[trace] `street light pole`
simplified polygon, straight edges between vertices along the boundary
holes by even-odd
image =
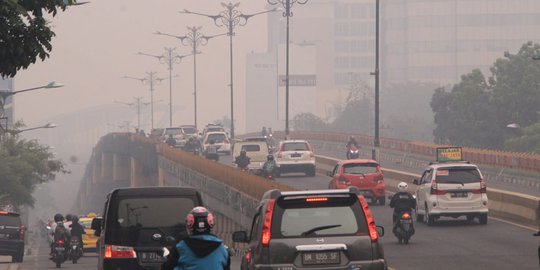
[[[284,8],[283,16],[286,17],[286,73],[285,77],[286,91],[286,98],[285,105],[286,109],[285,116],[285,133],[287,138],[290,134],[289,123],[289,23],[290,19],[293,15],[291,9],[294,4],[306,4],[309,0],[266,0],[270,5],[274,5],[281,4]]]
[[[44,124],[46,125],[30,128],[18,130],[14,130],[8,131],[7,132],[12,135],[16,135],[20,133],[32,130],[41,129],[56,128],[57,126],[56,124],[46,123],[48,124]]]
[[[131,107],[132,106],[136,106],[137,118],[137,129],[140,130],[141,128],[141,105],[145,105],[146,106],[150,104],[149,102],[141,102],[142,98],[143,97],[135,97],[133,98],[137,101],[135,102],[137,103],[133,102],[128,103],[117,101],[114,102],[117,103],[127,105]]]
[[[216,36],[206,36],[199,31],[202,29],[202,25],[198,27],[194,26],[192,27],[187,27],[188,31],[189,30],[187,34],[183,36],[178,36],[167,34],[162,33],[158,31],[153,34],[159,35],[163,35],[172,37],[180,39],[181,43],[185,46],[189,46],[192,48],[192,52],[194,61],[193,63],[194,73],[194,89],[193,93],[194,99],[194,124],[197,128],[197,80],[196,55],[201,52],[197,50],[199,46],[203,46],[207,44],[209,39],[210,39]]]
[[[185,14],[191,14],[204,16],[213,19],[216,26],[221,27],[227,27],[228,30],[227,35],[229,36],[230,50],[230,105],[231,122],[230,129],[230,136],[233,140],[235,135],[234,120],[234,95],[233,72],[233,37],[235,34],[234,30],[237,25],[245,26],[249,18],[257,15],[275,11],[276,9],[260,12],[252,14],[244,14],[238,10],[239,2],[234,4],[231,2],[228,4],[222,2],[221,5],[226,9],[215,15],[211,15],[200,13],[190,11],[186,9],[179,12]]]
[[[169,97],[170,95],[169,110],[169,126],[172,127],[172,106],[173,108],[172,101],[172,81],[173,75],[172,77],[173,64],[181,62],[183,58],[191,55],[192,54],[186,55],[179,55],[175,52],[176,48],[167,48],[166,46],[164,55],[155,55],[139,52],[138,51],[138,55],[143,55],[153,57],[159,60],[160,63],[168,65],[169,75],[169,86],[170,90]]]
[[[378,160],[378,155],[377,151],[380,146],[379,129],[379,79],[380,75],[379,62],[379,49],[380,43],[379,45],[380,31],[379,27],[380,13],[380,0],[376,0],[376,34],[375,57],[375,113],[375,117],[374,146],[375,150],[373,156],[374,160]]]
[[[138,78],[126,76],[124,76],[124,78],[133,79],[141,81],[143,84],[147,81],[150,87],[150,94],[151,102],[150,100],[151,110],[151,128],[153,131],[154,127],[154,110],[153,106],[154,104],[153,95],[154,89],[154,85],[159,83],[165,79],[167,78],[159,78],[154,76],[156,76],[156,72],[146,72],[147,77],[143,78]]]

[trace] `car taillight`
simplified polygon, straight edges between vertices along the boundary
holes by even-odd
[[[487,186],[484,180],[482,178],[480,181],[480,189],[474,190],[471,192],[474,194],[483,194],[487,193]]]
[[[229,144],[230,143],[228,139],[226,139],[225,138],[224,143]]]
[[[340,176],[338,182],[339,180],[340,184],[350,185],[352,183],[344,176]]]
[[[443,195],[447,194],[447,192],[443,190],[439,190],[437,187],[437,182],[434,180],[433,180],[431,185],[430,194],[433,195]]]
[[[24,240],[25,232],[25,227],[22,223],[19,228],[20,232],[20,240]]]
[[[251,256],[251,254],[248,250],[245,254],[245,258],[248,263],[250,262]]]
[[[110,245],[106,245],[104,255],[105,258],[109,259],[113,258],[116,259],[137,258],[136,253],[133,247],[121,246]]]
[[[61,245],[62,247],[64,243],[63,240],[58,240],[57,245],[61,247]]]
[[[277,158],[282,158],[282,152],[281,151],[277,153]]]
[[[328,201],[328,198],[326,197],[309,197],[311,198],[306,198],[306,202],[324,202]]]
[[[205,140],[204,144],[208,144],[209,143],[208,140]]]
[[[312,152],[310,152],[310,157],[311,159],[315,158],[315,154]]]
[[[309,151],[312,151],[311,145],[308,143],[306,143],[307,147],[308,152]]]
[[[378,240],[378,235],[375,222],[372,214],[368,206],[367,202],[363,196],[358,196],[358,198],[362,208],[365,215],[366,221],[368,225],[369,234],[371,239],[371,242],[377,242]]]
[[[268,247],[271,237],[271,225],[273,212],[275,204],[275,199],[273,199],[269,201],[265,214],[263,226],[262,233],[261,241],[263,246]]]
[[[403,213],[401,217],[401,218],[406,220],[411,219],[411,217],[409,213]]]
[[[375,182],[378,184],[382,184],[384,183],[384,179],[382,174],[380,174],[375,178]]]

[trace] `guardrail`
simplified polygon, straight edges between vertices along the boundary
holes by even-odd
[[[495,189],[488,187],[487,192],[489,200],[488,207],[490,211],[489,215],[495,217],[527,226],[536,228],[540,226],[540,197],[533,196]],[[385,179],[387,190],[396,191],[397,183],[403,181],[412,184],[413,179],[419,179],[421,175],[383,168],[383,172]],[[316,160],[317,172],[325,174],[331,170],[339,160],[334,158],[317,155]]]

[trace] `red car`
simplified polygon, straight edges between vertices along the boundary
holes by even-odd
[[[355,159],[351,160],[342,160],[335,166],[332,172],[327,175],[332,177],[328,189],[344,189],[350,186],[354,186],[358,187],[362,195],[366,198],[371,199],[371,202],[377,202],[383,206],[385,203],[385,183],[380,165],[375,160],[359,159]]]

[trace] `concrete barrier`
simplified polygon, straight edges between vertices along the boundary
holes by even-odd
[[[488,187],[487,192],[489,201],[488,206],[490,211],[489,215],[495,217],[523,225],[537,228],[540,227],[540,197],[533,196],[512,192],[494,189]],[[421,175],[383,168],[383,172],[385,179],[387,189],[391,191],[396,191],[397,183],[403,181],[412,184],[413,179],[419,179]],[[340,160],[330,157],[317,155],[316,158],[318,172],[325,174],[331,170]],[[414,185],[408,187],[414,189]]]

